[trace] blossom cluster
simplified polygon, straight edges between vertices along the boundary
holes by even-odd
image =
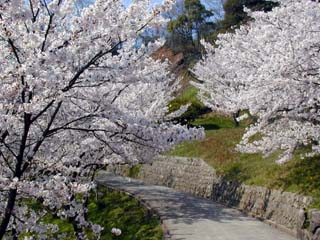
[[[121,229],[116,228],[112,228],[111,231],[111,233],[115,236],[120,236],[122,233]]]

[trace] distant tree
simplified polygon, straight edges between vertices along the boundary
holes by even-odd
[[[173,20],[168,23],[167,29],[169,33],[172,33],[173,37],[174,39],[176,34],[177,35],[186,43],[191,44],[189,43],[193,44],[192,33],[192,25],[188,18],[186,14],[183,14],[179,16],[178,15],[177,19]]]
[[[243,23],[244,22],[248,21],[250,18],[244,10],[244,6],[252,10],[253,11],[270,11],[273,7],[277,5],[276,3],[272,1],[262,0],[227,0],[224,6],[225,17],[221,24],[222,24],[222,28],[226,30],[231,28],[232,27],[236,27]]]
[[[206,20],[214,14],[210,11],[206,10],[205,5],[201,4],[200,0],[185,0],[184,4],[187,15],[189,20],[191,24],[193,33],[196,33],[195,38],[197,42],[197,46],[198,48],[200,44],[201,32],[201,26]]]
[[[172,34],[173,38],[178,38],[179,38],[187,44],[191,44],[195,49],[199,49],[200,44],[201,32],[201,26],[209,17],[213,15],[213,13],[205,8],[205,6],[198,0],[184,0],[184,12],[177,17],[169,22],[167,28],[168,32]],[[179,35],[178,37],[175,35]]]

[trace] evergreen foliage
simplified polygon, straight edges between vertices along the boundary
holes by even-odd
[[[201,32],[202,28],[201,25],[205,24],[206,20],[214,14],[211,11],[207,10],[200,0],[184,0],[184,11],[178,16],[174,19],[169,22],[167,28],[168,32],[172,35],[170,35],[171,40],[179,40],[177,41],[170,41],[176,45],[182,46],[182,52],[191,51],[195,53],[199,52],[200,46],[200,40],[202,36]],[[173,46],[173,44],[169,45]]]

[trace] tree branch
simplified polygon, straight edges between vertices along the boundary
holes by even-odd
[[[69,82],[69,83],[66,87],[61,90],[64,92],[69,91],[73,86],[82,74],[92,65],[102,57],[109,53],[113,52],[119,46],[125,41],[120,41],[116,44],[110,49],[105,51],[100,51],[87,63],[78,70],[77,72]]]

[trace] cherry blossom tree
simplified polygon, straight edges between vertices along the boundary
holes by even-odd
[[[202,102],[213,110],[222,111],[232,116],[236,127],[240,125],[238,119],[241,110],[245,109],[244,105],[243,96],[240,94],[243,90],[241,81],[238,81],[237,74],[239,74],[238,69],[238,62],[236,58],[229,59],[229,61],[225,61],[225,51],[227,51],[227,47],[222,49],[218,49],[214,46],[203,41],[202,43],[206,50],[206,55],[203,60],[196,64],[192,71],[200,82],[193,82],[191,83],[199,89],[199,97]],[[221,34],[219,38],[222,38]]]
[[[209,44],[205,44],[207,56],[195,66],[194,72],[203,83],[198,85],[201,91],[201,98],[210,106],[225,111],[232,112],[242,109],[248,109],[251,114],[258,117],[258,121],[248,128],[238,148],[240,151],[252,153],[261,152],[267,156],[281,148],[282,152],[277,161],[282,164],[290,159],[295,149],[301,146],[308,146],[313,149],[308,152],[308,156],[320,153],[320,77],[320,5],[319,1],[296,1],[286,0],[280,2],[280,6],[267,13],[263,12],[251,12],[247,10],[253,20],[239,29],[233,34],[229,33],[220,36],[216,48]]]
[[[76,9],[74,0],[0,0],[0,93],[0,240],[4,237],[15,239],[23,232],[31,232],[45,240],[47,231],[56,232],[57,226],[43,223],[39,220],[49,211],[56,216],[70,220],[73,224],[78,240],[85,238],[84,228],[92,228],[98,237],[101,227],[87,221],[85,205],[89,191],[94,187],[94,175],[99,168],[110,163],[134,163],[150,161],[154,155],[171,148],[173,144],[203,136],[203,129],[189,129],[185,126],[176,125],[169,121],[184,110],[168,115],[167,104],[177,87],[166,69],[167,63],[153,60],[150,55],[155,46],[141,46],[138,50],[134,41],[144,28],[164,23],[160,13],[170,8],[171,2],[167,1],[160,7],[151,10],[147,0],[134,0],[129,7],[124,8],[120,0],[97,0],[82,10]],[[43,210],[35,212],[25,204],[27,199],[41,202]],[[79,193],[84,197],[79,200]]]

